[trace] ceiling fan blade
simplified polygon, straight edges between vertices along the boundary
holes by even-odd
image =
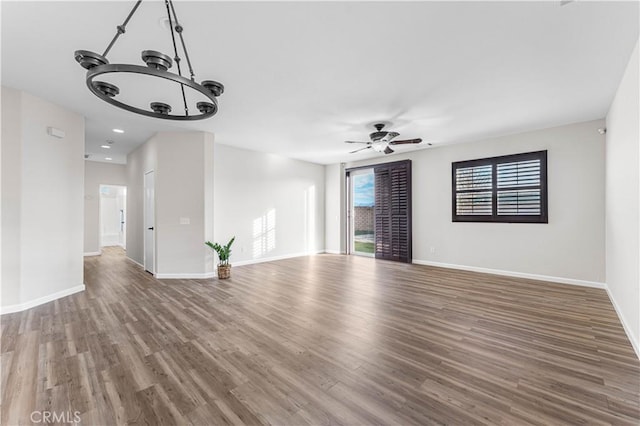
[[[371,142],[355,141],[343,141],[346,143],[355,143],[366,144],[370,144]]]
[[[381,141],[385,142],[389,142],[398,136],[399,136],[399,133],[395,132],[388,132],[387,135],[382,138]]]
[[[391,148],[387,146],[384,150],[384,154],[390,154],[394,152],[395,151],[391,149]]]
[[[415,144],[423,142],[422,141],[422,139],[418,138],[416,139],[401,140],[393,141],[389,142],[390,145],[411,144]]]
[[[363,150],[369,149],[371,148],[370,144],[369,146],[364,147],[350,152],[350,154],[356,153]]]

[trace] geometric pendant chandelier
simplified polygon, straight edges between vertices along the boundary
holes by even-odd
[[[117,26],[117,32],[102,55],[91,51],[83,50],[75,50],[75,59],[83,68],[87,69],[86,83],[90,91],[106,102],[128,111],[147,116],[164,119],[189,121],[205,119],[213,116],[219,110],[216,98],[224,92],[224,86],[219,82],[208,80],[197,83],[185,43],[183,35],[183,29],[178,20],[172,0],[164,0],[168,17],[169,27],[173,48],[174,58],[159,52],[151,50],[142,50],[141,59],[147,66],[128,64],[110,64],[106,56],[120,36],[125,33],[126,26],[138,8],[142,0],[138,0],[122,25]],[[172,113],[173,109],[171,105],[161,102],[151,102],[148,109],[144,109],[119,100],[120,89],[114,84],[103,81],[97,80],[98,77],[105,79],[116,73],[141,74],[170,81],[182,100],[182,105],[176,109],[183,113]],[[190,79],[182,76],[181,61],[176,42],[176,33],[189,69]],[[194,108],[189,109],[187,91],[194,91],[205,97],[206,101],[197,102]],[[174,61],[178,72],[177,74],[169,71]]]

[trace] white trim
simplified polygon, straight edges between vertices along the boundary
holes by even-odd
[[[604,289],[607,287],[605,283],[581,280],[569,278],[551,276],[502,270],[454,264],[443,263],[431,261],[417,260],[413,259],[413,263],[415,264],[462,270],[506,276],[544,281],[589,287]]]
[[[336,255],[344,254],[338,250],[330,250],[326,249],[325,251],[324,249],[324,253],[329,254],[338,254]]]
[[[640,360],[640,346],[639,344],[625,320],[621,310],[615,300],[607,285],[606,290],[609,298],[614,308],[626,334],[637,356]]]
[[[264,258],[255,259],[233,262],[231,266],[242,266],[261,263],[293,258],[321,254],[325,252],[324,250],[319,250],[319,251],[300,253]],[[155,279],[207,279],[217,277],[217,265],[215,270],[211,272],[201,273],[159,273],[155,274]]]
[[[45,296],[26,302],[18,304],[0,307],[0,314],[5,314],[19,312],[56,300],[60,298],[68,296],[85,290],[85,284],[80,285],[76,286]]]
[[[83,253],[84,257],[95,256],[100,256],[102,253],[101,249],[100,251],[92,252],[85,252],[84,255]]]
[[[208,272],[206,273],[159,273],[155,274],[155,279],[206,279],[215,277],[215,272]]]
[[[320,250],[318,251],[308,252],[277,256],[264,258],[245,260],[243,261],[233,262],[232,265],[239,266],[249,265],[254,264],[275,261],[293,258],[306,256],[310,256],[324,253],[326,250]]]

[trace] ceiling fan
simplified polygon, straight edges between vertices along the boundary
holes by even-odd
[[[390,154],[395,151],[388,146],[390,145],[413,144],[417,144],[422,142],[421,138],[416,139],[396,140],[394,139],[400,135],[396,132],[389,132],[381,130],[386,126],[382,123],[378,123],[374,125],[376,131],[369,135],[371,141],[366,142],[354,141],[345,141],[345,143],[353,143],[366,144],[365,147],[349,152],[354,153],[367,149],[372,149],[378,152],[382,152],[385,154]]]

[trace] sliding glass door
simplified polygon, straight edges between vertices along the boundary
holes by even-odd
[[[375,231],[374,222],[375,194],[375,181],[373,168],[361,169],[351,172],[349,180],[350,186],[349,191],[350,195],[349,212],[350,253],[359,255],[370,256],[374,256]]]
[[[389,260],[411,263],[412,255],[411,208],[411,161],[404,161],[378,164],[367,167],[348,169],[347,176],[349,200],[347,205],[348,241],[349,253]]]

